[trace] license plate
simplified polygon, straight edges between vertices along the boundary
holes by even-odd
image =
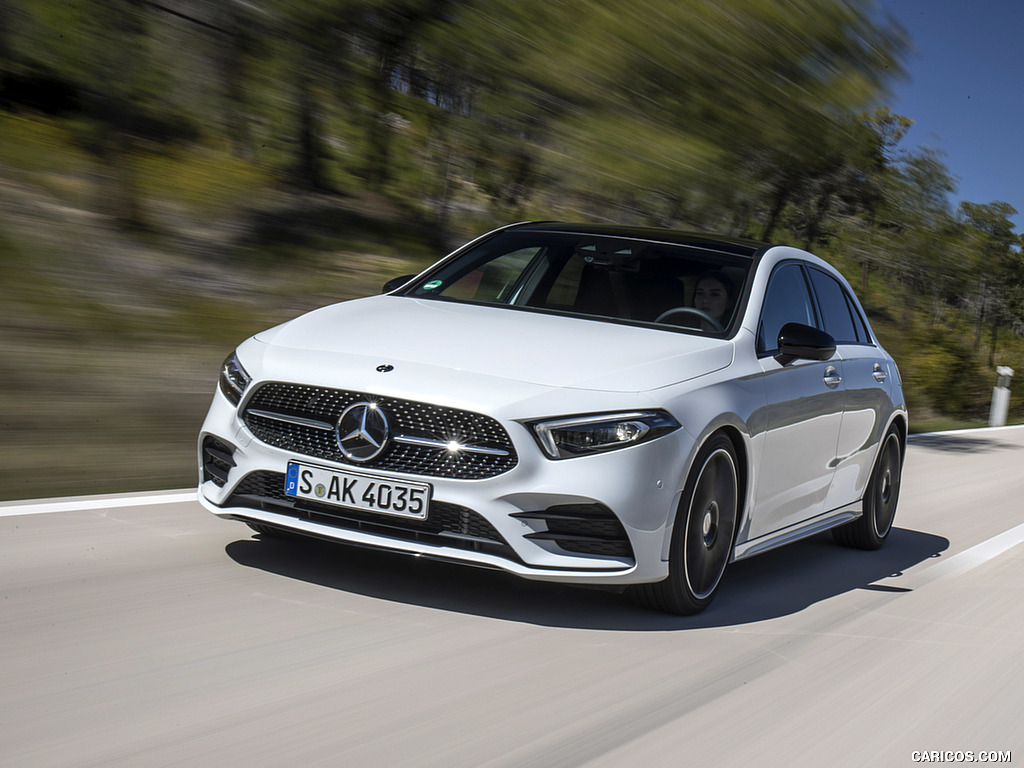
[[[302,464],[289,461],[285,484],[285,494],[290,497],[311,500],[342,507],[417,519],[427,519],[432,488],[429,484],[413,483]]]

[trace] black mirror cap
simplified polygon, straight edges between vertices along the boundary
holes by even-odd
[[[774,358],[782,365],[786,365],[797,359],[803,359],[819,361],[826,361],[834,356],[836,349],[836,343],[831,335],[819,329],[799,323],[787,323],[780,331],[778,338],[778,353]]]
[[[382,288],[382,293],[389,293],[402,287],[417,276],[414,274],[408,274],[397,278],[393,278],[385,283]]]

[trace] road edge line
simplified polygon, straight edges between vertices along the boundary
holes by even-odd
[[[192,490],[185,492],[177,492],[153,494],[118,496],[107,498],[93,498],[85,497],[72,500],[56,501],[41,500],[29,502],[23,502],[7,505],[0,504],[0,517],[5,517],[63,512],[118,508],[132,506],[144,506],[162,504],[192,502],[197,502],[197,491]]]

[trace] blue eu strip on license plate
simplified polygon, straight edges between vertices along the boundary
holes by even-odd
[[[376,476],[337,470],[289,461],[285,481],[285,495],[295,498],[316,501],[331,505],[417,519],[426,519],[428,514],[432,487],[425,483],[414,483]]]

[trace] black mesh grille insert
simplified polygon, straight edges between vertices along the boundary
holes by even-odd
[[[600,504],[570,504],[552,506],[543,511],[515,513],[513,517],[544,521],[548,530],[527,534],[527,538],[551,541],[566,551],[583,554],[633,558],[633,553],[627,534],[621,523],[611,510]]]
[[[496,476],[513,468],[518,461],[510,436],[496,420],[480,414],[423,403],[376,396],[363,393],[273,382],[261,385],[247,402],[243,419],[259,440],[274,446],[305,455],[367,468],[375,468],[419,475],[461,479],[480,479]],[[358,464],[348,461],[339,448],[335,428],[343,411],[350,405],[362,401],[374,402],[387,415],[391,428],[391,443],[382,454],[369,462]],[[445,443],[454,440],[465,446],[499,451],[504,453],[449,452],[442,447],[406,444],[396,441],[396,436]],[[253,411],[274,414],[272,418]],[[317,428],[316,423],[332,428]]]
[[[363,531],[405,540],[425,541],[445,546],[492,553],[513,560],[519,559],[500,534],[489,522],[473,510],[458,505],[432,500],[427,520],[410,519],[341,507],[285,496],[285,473],[258,471],[245,476],[224,505],[259,509],[340,528]]]

